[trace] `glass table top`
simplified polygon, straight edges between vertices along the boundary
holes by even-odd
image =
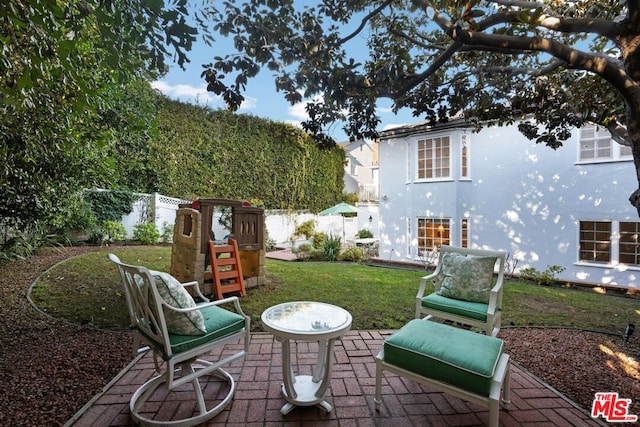
[[[271,307],[264,311],[262,315],[262,321],[266,328],[279,331],[286,333],[303,334],[313,335],[333,332],[342,330],[350,327],[352,318],[349,312],[339,307],[326,303],[302,301],[300,302],[288,302]]]

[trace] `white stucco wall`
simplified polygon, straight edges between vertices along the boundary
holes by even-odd
[[[465,217],[469,219],[469,247],[504,250],[519,260],[518,268],[531,267],[543,272],[549,265],[559,265],[567,269],[559,277],[566,281],[577,281],[635,288],[640,288],[640,268],[617,265],[586,265],[578,262],[579,220],[638,221],[638,212],[628,201],[628,196],[637,187],[633,162],[625,161],[578,165],[578,132],[558,150],[535,144],[520,134],[515,126],[499,128],[487,128],[478,133],[466,132],[470,145],[470,180],[459,180],[460,136],[464,131],[460,129],[441,132],[451,136],[453,180],[438,182],[415,182],[416,135],[380,141],[380,257],[384,259],[417,261],[417,216],[451,218],[451,244],[460,245],[459,219]]]

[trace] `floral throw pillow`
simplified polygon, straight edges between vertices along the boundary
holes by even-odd
[[[441,272],[443,277],[442,283],[438,293],[442,296],[455,299],[488,304],[492,283],[495,263],[497,259],[496,257],[479,256],[466,256],[461,254],[448,252],[444,254],[442,261],[442,268]]]
[[[150,271],[155,280],[156,286],[160,295],[165,302],[170,305],[177,308],[191,308],[197,306],[192,297],[179,281],[169,274],[164,272],[154,271]],[[188,335],[202,335],[206,333],[206,329],[203,314],[198,310],[183,313],[170,310],[165,310],[165,317],[169,334]]]

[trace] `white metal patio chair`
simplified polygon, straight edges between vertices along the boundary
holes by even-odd
[[[134,335],[134,353],[138,353],[138,348],[141,343],[148,345],[153,352],[156,369],[160,374],[139,387],[130,399],[130,412],[134,421],[145,425],[164,426],[190,426],[203,423],[220,413],[232,401],[236,388],[234,378],[221,367],[245,356],[248,351],[250,340],[250,318],[243,313],[237,296],[210,302],[202,295],[196,282],[181,284],[167,273],[153,272],[144,267],[124,264],[113,254],[109,254],[109,259],[116,264],[121,276]],[[188,418],[164,420],[148,418],[156,416],[147,408],[142,408],[161,385],[170,391],[190,383],[197,405]],[[205,375],[214,376],[226,382],[229,390],[225,397],[216,399],[213,404],[207,405],[200,380]],[[211,350],[237,341],[244,342],[242,348],[230,354],[226,351],[211,362]],[[197,304],[186,290],[188,288],[204,302]],[[234,311],[218,307],[224,304],[234,307]],[[164,363],[158,363],[159,357]]]

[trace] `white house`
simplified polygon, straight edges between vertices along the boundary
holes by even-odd
[[[640,218],[627,197],[638,187],[630,149],[613,142],[606,130],[592,126],[573,131],[571,138],[558,150],[535,144],[519,133],[516,126],[486,128],[475,134],[459,119],[434,127],[418,124],[383,131],[379,142],[380,218],[380,258],[395,261],[424,261],[425,254],[443,244],[508,251],[511,261],[517,260],[517,271],[529,266],[541,272],[556,264],[567,269],[557,276],[562,280],[640,289]]]
[[[345,192],[358,194],[360,202],[378,201],[378,173],[377,150],[377,143],[371,141],[359,140],[353,142],[343,142],[338,144],[345,150],[345,160],[346,158],[344,179],[345,185]]]
[[[378,145],[377,141],[368,141],[363,139],[352,142],[344,142],[337,144],[345,150],[345,166],[344,181],[345,185],[344,190],[345,193],[355,193],[359,196],[357,205],[359,212],[356,225],[357,230],[366,229],[372,232],[374,236],[378,236],[378,228],[379,220],[378,216],[379,186],[378,153]]]

